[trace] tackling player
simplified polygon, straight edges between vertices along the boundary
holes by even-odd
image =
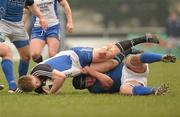
[[[70,49],[72,50],[63,51],[59,53],[53,57],[46,60],[42,62],[35,66],[32,70],[31,75],[27,76],[22,76],[22,77],[18,82],[19,86],[23,91],[28,92],[29,92],[35,89],[37,92],[42,91],[42,87],[43,83],[41,83],[47,79],[51,79],[53,81],[53,85],[50,91],[44,91],[48,94],[55,93],[57,93],[64,81],[66,77],[73,77],[81,73],[81,68],[82,68],[91,64],[92,63],[96,63],[105,61],[114,58],[117,54],[125,51],[131,48],[131,47],[141,43],[159,43],[159,42],[156,35],[149,34],[132,40],[127,40],[121,41],[115,44],[108,45],[101,48],[80,47],[77,47]]]
[[[40,12],[37,6],[35,5],[33,0],[1,0],[0,4],[1,12],[4,11],[1,15],[0,24],[0,34],[1,40],[5,40],[7,36],[10,40],[16,47],[20,55],[20,59],[18,71],[19,72],[19,76],[26,75],[28,70],[29,62],[30,58],[29,45],[29,38],[24,28],[24,26],[21,20],[22,20],[23,10],[25,4],[31,8],[34,14],[38,16],[40,19],[40,23],[43,29],[47,27],[47,24]],[[15,87],[16,87],[14,83],[14,78],[12,66],[12,60],[11,62],[12,57],[10,56],[7,58],[9,59],[4,59],[2,63],[3,70],[10,87],[10,90],[14,91]],[[12,53],[8,47],[3,44],[0,44],[0,51],[2,58],[4,55],[4,51],[6,52],[5,54],[7,55],[12,55]],[[12,84],[11,82],[12,80]]]
[[[56,53],[57,54],[60,44],[59,31],[60,33],[60,23],[58,17],[58,1],[60,4],[64,9],[67,21],[66,27],[68,32],[71,33],[72,33],[73,29],[73,25],[71,9],[67,1],[68,0],[34,0],[37,5],[45,18],[48,19],[48,28],[45,30],[41,28],[39,22],[39,18],[35,17],[34,18],[34,28],[33,26],[31,37],[32,35],[32,39],[30,43],[30,48],[31,54],[33,61],[37,63],[42,62],[43,59],[41,54],[43,47],[44,49],[45,44],[47,44],[48,48],[49,57],[53,57]],[[29,13],[26,11],[25,11],[25,13]],[[26,17],[27,14],[25,14]]]
[[[157,88],[147,87],[147,78],[149,73],[149,69],[148,64],[161,61],[166,62],[172,62],[174,63],[176,59],[174,56],[167,55],[163,55],[152,53],[143,53],[141,54],[131,55],[124,61],[126,62],[121,63],[118,65],[113,69],[103,74],[98,73],[97,71],[101,71],[103,69],[99,69],[99,65],[95,65],[90,67],[86,66],[83,70],[85,74],[77,75],[79,76],[74,77],[72,82],[75,89],[87,89],[92,93],[116,93],[118,92],[122,94],[129,95],[149,95],[153,94],[158,95],[164,94],[167,90],[167,85],[163,84]],[[101,67],[106,67],[108,63],[107,62],[105,66],[101,64]],[[106,77],[104,76],[107,75]]]

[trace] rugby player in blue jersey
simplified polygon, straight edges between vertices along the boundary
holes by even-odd
[[[164,94],[167,90],[168,86],[165,84],[163,84],[156,88],[151,87],[147,87],[147,79],[149,72],[148,64],[161,61],[166,62],[172,62],[174,63],[176,59],[174,56],[166,55],[162,55],[154,53],[143,53],[141,54],[131,55],[124,61],[126,62],[120,62],[114,69],[110,70],[104,74],[99,73],[98,71],[102,72],[106,72],[108,68],[109,70],[109,66],[113,66],[115,65],[107,62],[103,64],[95,64],[89,67],[89,66],[84,67],[82,71],[85,73],[74,77],[72,82],[75,89],[87,89],[92,93],[115,93],[119,92],[120,94],[131,95],[150,95],[154,94],[155,95],[159,95]],[[123,56],[118,58],[123,59]],[[102,70],[103,67],[103,71]]]
[[[49,57],[53,57],[56,53],[57,54],[60,44],[60,39],[59,35],[60,29],[60,23],[58,17],[58,1],[60,4],[64,9],[67,21],[66,27],[68,32],[71,33],[72,33],[73,29],[73,26],[72,15],[70,7],[67,1],[68,0],[34,0],[37,5],[45,18],[48,19],[48,28],[45,30],[43,30],[40,26],[39,22],[39,18],[35,17],[34,18],[34,23],[33,21],[34,26],[32,30],[30,46],[31,55],[34,62],[38,62],[36,63],[42,62],[43,59],[41,53],[45,45],[47,44]],[[27,16],[28,11],[27,10],[25,16]]]
[[[18,51],[20,55],[20,59],[18,71],[19,72],[19,76],[26,75],[28,70],[29,62],[30,58],[29,43],[29,38],[24,28],[24,26],[22,22],[23,9],[25,5],[29,6],[32,10],[32,12],[40,18],[40,23],[43,29],[44,27],[44,30],[47,26],[47,22],[46,22],[37,6],[35,5],[33,0],[1,0],[0,3],[0,8],[2,13],[0,17],[0,37],[2,41],[6,39],[7,38],[14,44]],[[17,87],[16,86],[14,79],[13,71],[12,54],[11,50],[4,44],[0,44],[0,50],[1,56],[3,59],[2,63],[2,67],[9,85],[9,92],[16,92]],[[4,54],[10,55],[8,57],[4,57]]]
[[[159,42],[156,35],[148,34],[147,35],[137,38],[130,40],[124,40],[117,43],[108,45],[101,48],[80,47],[76,47],[66,51],[63,51],[52,57],[38,64],[32,69],[31,74],[31,75],[21,77],[18,82],[19,87],[24,91],[29,92],[33,90],[37,91],[35,92],[40,92],[44,91],[48,94],[52,94],[57,93],[60,88],[67,77],[74,77],[79,74],[81,73],[81,68],[82,68],[91,64],[92,63],[98,63],[106,61],[113,58],[119,53],[123,52],[131,48],[131,47],[141,43],[159,43]],[[45,80],[49,79],[53,81],[53,85],[51,89],[49,90],[42,89],[43,83]]]

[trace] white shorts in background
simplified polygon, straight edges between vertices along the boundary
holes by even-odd
[[[144,85],[145,86],[147,86],[147,79],[149,72],[149,68],[147,63],[147,68],[146,72],[142,73],[137,73],[129,69],[124,65],[122,70],[121,83],[122,84],[123,84],[129,81],[134,80],[135,80],[140,83]]]
[[[4,34],[6,36],[10,39],[11,42],[18,41],[24,41],[29,40],[29,37],[24,27],[23,22],[11,22],[3,19],[1,20],[0,21],[0,33]]]

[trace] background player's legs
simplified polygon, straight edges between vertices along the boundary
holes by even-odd
[[[1,62],[2,69],[4,73],[9,86],[9,90],[16,90],[17,86],[16,87],[16,83],[14,79],[14,72],[12,58],[12,54],[11,50],[7,45],[0,43],[0,57],[2,57],[2,64]]]
[[[38,63],[43,61],[42,54],[41,56],[42,49],[43,49],[45,45],[45,41],[40,39],[35,39],[37,38],[33,39],[32,39],[30,43],[30,50],[31,56],[34,62]]]
[[[28,71],[30,58],[30,49],[29,45],[26,45],[26,46],[18,48],[17,49],[20,55],[19,68],[18,67],[19,77],[23,75],[26,75]]]
[[[52,57],[56,55],[59,49],[60,43],[60,41],[54,37],[48,37],[47,40],[48,50],[49,48],[48,53],[49,53],[49,57]]]

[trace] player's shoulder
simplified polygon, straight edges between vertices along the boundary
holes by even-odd
[[[38,64],[34,67],[33,67],[30,74],[34,75],[39,74],[45,72],[52,72],[52,68],[47,64]]]

